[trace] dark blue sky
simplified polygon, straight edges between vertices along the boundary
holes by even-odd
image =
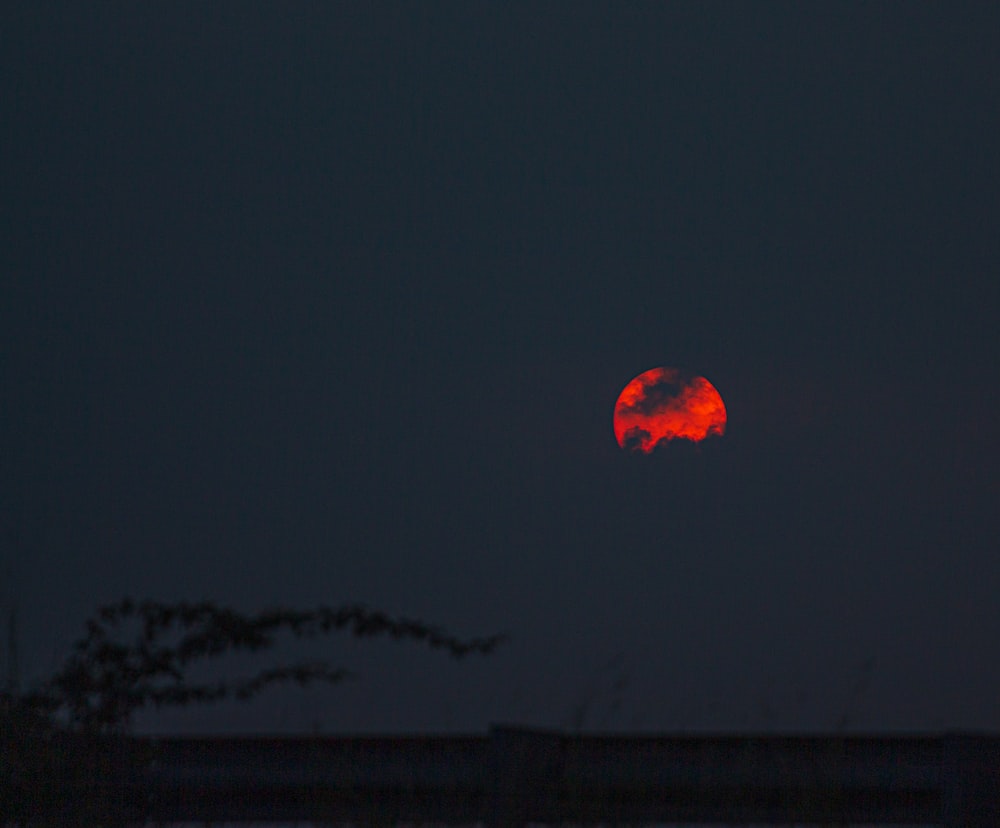
[[[361,601],[471,635],[508,630],[513,641],[492,658],[459,664],[413,647],[337,641],[312,649],[362,673],[344,688],[270,694],[253,705],[143,719],[149,729],[483,730],[491,722],[623,728],[830,729],[846,717],[853,728],[1000,727],[996,333],[1000,268],[1000,10],[990,3],[386,4],[175,3],[21,4],[0,19],[0,481],[5,601],[19,604],[25,678],[54,670],[96,605],[122,597],[209,598],[243,608]],[[610,425],[616,395],[633,376],[656,365],[680,365],[713,381],[730,409],[727,436],[701,451],[640,458],[619,452]]]

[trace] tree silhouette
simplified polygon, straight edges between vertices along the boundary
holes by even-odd
[[[133,713],[144,707],[182,706],[228,699],[247,700],[272,684],[294,682],[302,686],[313,682],[338,683],[352,675],[347,669],[324,662],[303,662],[264,668],[249,677],[201,684],[188,679],[188,671],[197,662],[235,652],[260,652],[273,646],[279,632],[306,639],[342,632],[360,638],[381,637],[418,642],[460,659],[469,654],[491,654],[506,636],[463,639],[418,620],[399,618],[357,604],[302,611],[281,608],[246,614],[208,602],[168,603],[126,600],[100,607],[86,623],[86,634],[76,642],[63,668],[33,691],[19,695],[13,687],[0,694],[0,824],[29,825],[42,809],[42,825],[123,825],[127,821],[120,793],[108,788],[124,755],[122,747]]]
[[[257,652],[272,647],[277,633],[285,631],[297,638],[313,638],[342,631],[359,638],[380,636],[423,643],[459,659],[469,654],[490,654],[506,637],[499,635],[465,640],[418,620],[395,618],[357,604],[302,611],[279,608],[248,615],[208,602],[172,604],[127,599],[101,607],[86,623],[86,635],[74,644],[72,654],[62,669],[35,691],[24,696],[22,702],[29,709],[80,730],[115,731],[127,726],[133,713],[144,707],[181,706],[233,698],[245,701],[273,683],[292,682],[303,685],[315,682],[338,683],[352,675],[348,670],[321,662],[306,662],[267,668],[248,678],[207,684],[190,682],[185,676],[194,662],[238,651]],[[131,623],[133,639],[121,640]]]

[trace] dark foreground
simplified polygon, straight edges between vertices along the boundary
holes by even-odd
[[[0,782],[0,802],[5,820],[38,820],[62,825],[151,821],[331,821],[359,823],[439,823],[511,826],[529,823],[815,823],[938,824],[954,828],[994,828],[1000,824],[1000,736],[969,734],[906,736],[617,736],[569,735],[496,727],[485,737],[290,737],[85,739],[63,735],[23,745],[17,756],[6,756]]]

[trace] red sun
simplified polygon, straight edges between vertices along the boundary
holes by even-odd
[[[727,420],[725,405],[718,391],[708,380],[701,376],[689,377],[677,369],[660,367],[646,371],[629,382],[618,397],[614,412],[614,431],[618,443],[622,448],[650,453],[659,445],[677,439],[699,442],[710,436],[720,436],[724,433]]]

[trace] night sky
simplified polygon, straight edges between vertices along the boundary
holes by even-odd
[[[360,602],[470,636],[506,631],[512,639],[494,655],[457,662],[418,645],[332,639],[230,663],[240,674],[282,659],[322,656],[359,673],[342,687],[269,691],[250,704],[142,715],[139,728],[171,732],[485,731],[491,723],[611,730],[872,730],[1000,729],[1000,591],[997,406],[1000,275],[1000,7],[995,3],[171,3],[9,4],[0,19],[0,511],[4,616],[16,606],[24,684],[56,670],[96,606],[119,598],[208,599],[247,610]],[[724,437],[647,455],[622,452],[611,429],[615,399],[629,379],[655,366],[678,366],[712,381],[730,415]]]

